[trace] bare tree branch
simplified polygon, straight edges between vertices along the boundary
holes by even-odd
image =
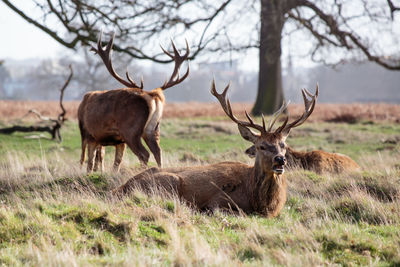
[[[47,27],[42,24],[39,23],[30,17],[28,16],[22,11],[12,4],[7,0],[1,0],[14,11],[27,21],[42,30],[48,34],[58,42],[65,46],[69,48],[74,49],[78,41],[78,39],[74,39],[73,41],[69,42],[67,42],[62,38],[55,32],[51,30]]]
[[[70,73],[70,75],[69,76],[60,90],[60,97],[59,101],[60,107],[62,111],[58,116],[58,121],[62,122],[65,121],[66,110],[65,109],[62,102],[63,102],[64,92],[67,87],[69,84],[73,76],[73,72],[72,65],[69,65]]]
[[[15,132],[47,132],[51,134],[53,140],[57,139],[60,143],[63,140],[61,135],[60,130],[66,119],[65,117],[66,111],[64,107],[62,102],[63,100],[64,92],[71,80],[73,75],[73,70],[71,65],[69,64],[70,74],[62,87],[60,91],[60,98],[59,102],[61,110],[61,112],[56,119],[51,118],[43,116],[40,112],[34,109],[29,110],[26,115],[23,116],[23,118],[30,114],[36,115],[41,122],[50,122],[49,125],[44,126],[38,125],[25,126],[21,125],[15,125],[11,127],[8,127],[0,129],[0,133],[5,134],[11,134]]]
[[[391,15],[391,16],[392,21],[394,18],[394,14],[395,12],[400,10],[400,7],[398,7],[394,6],[393,2],[391,0],[387,0],[387,2],[389,6]]]
[[[370,61],[376,62],[378,64],[388,69],[393,70],[400,70],[400,61],[398,60],[391,62],[383,57],[381,56],[373,55],[368,45],[364,44],[361,39],[356,33],[340,29],[338,21],[331,15],[326,13],[319,8],[313,3],[307,0],[300,0],[301,6],[306,7],[314,11],[317,16],[325,23],[329,30],[328,34],[334,36],[339,43],[333,41],[327,38],[325,34],[321,34],[314,28],[312,23],[308,20],[303,19],[292,14],[289,14],[290,17],[302,23],[309,32],[320,41],[325,41],[335,46],[345,48],[349,50],[359,49],[366,57]]]

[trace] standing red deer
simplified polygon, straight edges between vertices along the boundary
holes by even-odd
[[[175,55],[173,55],[162,48],[165,54],[175,61],[175,66],[172,74],[169,80],[164,83],[161,87],[148,91],[143,91],[143,80],[139,87],[129,75],[127,71],[126,76],[128,80],[125,80],[115,72],[112,63],[111,55],[114,38],[113,36],[104,50],[102,46],[101,33],[97,43],[97,48],[92,47],[92,50],[99,54],[108,70],[114,78],[127,87],[127,88],[104,91],[95,91],[87,93],[80,104],[78,110],[79,127],[81,134],[82,144],[81,165],[84,162],[86,145],[88,148],[88,160],[87,171],[92,172],[96,153],[96,168],[102,168],[103,162],[104,150],[103,146],[114,145],[116,149],[114,165],[114,169],[118,171],[124,152],[126,143],[143,165],[147,165],[150,154],[141,143],[142,137],[153,154],[159,167],[161,167],[161,149],[159,143],[160,132],[159,125],[162,116],[165,99],[163,91],[168,88],[180,83],[189,75],[189,67],[184,75],[180,79],[179,74],[179,69],[182,63],[188,58],[189,52],[189,47],[186,41],[186,53],[181,56],[172,41],[172,47]]]
[[[224,209],[235,208],[248,213],[257,212],[264,216],[271,217],[277,216],[283,207],[286,200],[286,180],[283,173],[286,162],[285,154],[287,148],[285,141],[291,129],[300,125],[310,116],[314,109],[318,93],[318,86],[314,96],[303,88],[302,93],[304,98],[305,110],[302,116],[289,124],[287,119],[277,130],[271,131],[275,120],[270,123],[268,129],[266,129],[264,118],[262,126],[254,123],[253,119],[246,113],[248,121],[240,121],[233,115],[230,103],[226,96],[229,85],[225,88],[222,94],[218,94],[213,80],[211,92],[219,101],[227,116],[237,124],[242,137],[255,145],[256,151],[255,165],[251,166],[237,162],[223,162],[215,164],[202,166],[163,169],[153,168],[147,170],[130,179],[123,185],[113,192],[118,195],[126,193],[135,188],[139,188],[150,193],[156,185],[167,191],[176,193],[179,197],[198,209],[209,209],[220,208]],[[257,130],[260,134],[253,133],[250,128]]]

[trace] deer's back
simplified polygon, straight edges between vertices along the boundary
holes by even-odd
[[[144,128],[149,113],[147,101],[135,89],[117,89],[108,91],[98,91],[87,93],[84,97],[78,109],[78,119],[88,133],[98,142],[106,144],[114,142],[123,141],[124,137],[123,132],[136,132]]]
[[[146,191],[153,186],[160,186],[165,189],[174,191],[181,198],[200,209],[220,207],[228,209],[229,205],[234,207],[233,202],[239,205],[242,209],[246,209],[250,205],[246,195],[246,181],[250,178],[252,167],[246,164],[235,162],[222,162],[210,165],[160,169],[156,168],[152,168],[136,175],[130,179],[115,192],[120,193],[126,193],[132,188],[138,187]]]
[[[313,166],[312,169],[319,173],[323,172],[327,172],[338,173],[345,171],[355,171],[360,169],[360,166],[353,160],[349,157],[343,154],[337,153],[331,153],[319,150],[307,153],[307,163],[309,166]]]

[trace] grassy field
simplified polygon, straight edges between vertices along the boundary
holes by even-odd
[[[357,265],[400,266],[400,124],[391,122],[359,121],[353,124],[335,123],[307,123],[293,131],[287,142],[298,150],[322,149],[349,155],[361,165],[362,172],[336,175],[328,174],[319,175],[310,171],[294,170],[287,172],[288,186],[288,200],[283,211],[277,218],[267,219],[255,214],[244,216],[217,211],[213,214],[205,214],[191,209],[175,199],[162,199],[156,196],[148,197],[138,192],[121,200],[112,198],[108,192],[140,171],[137,159],[128,149],[119,175],[111,172],[114,150],[109,146],[106,153],[106,173],[87,175],[78,163],[80,152],[80,139],[76,122],[71,121],[62,130],[64,141],[60,144],[47,139],[47,135],[40,137],[24,134],[0,135],[0,265],[63,265],[67,266],[86,265],[138,265],[241,266],[287,265],[294,266],[336,265],[352,266]],[[161,124],[163,157],[164,166],[184,166],[230,160],[253,163],[243,152],[251,144],[241,139],[234,124],[222,118],[197,118],[165,119]],[[151,157],[150,166],[157,165]],[[10,125],[3,121],[0,126]]]

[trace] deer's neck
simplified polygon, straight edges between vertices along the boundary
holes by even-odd
[[[269,217],[273,217],[277,216],[283,207],[286,201],[286,180],[283,174],[279,175],[271,171],[267,172],[263,170],[262,166],[260,161],[256,157],[256,161],[253,170],[253,174],[250,180],[250,184],[249,189],[251,198],[250,199],[251,204],[254,210],[255,211],[265,216]]]

